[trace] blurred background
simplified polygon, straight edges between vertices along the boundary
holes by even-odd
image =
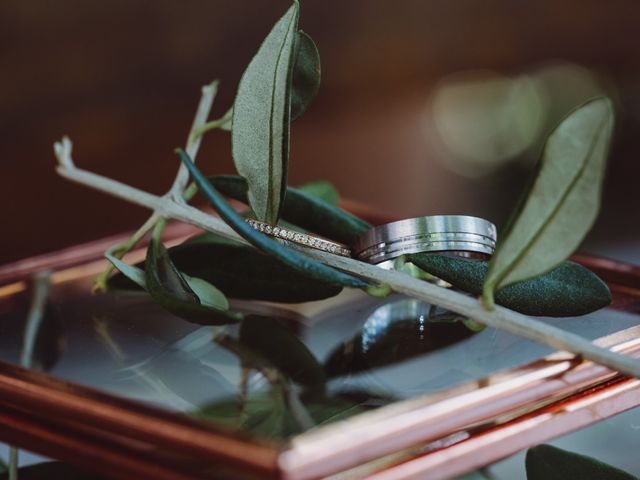
[[[431,214],[467,214],[484,216],[500,226],[508,215],[536,161],[545,135],[568,111],[592,96],[606,94],[615,100],[618,116],[602,214],[584,249],[638,263],[640,146],[640,3],[634,0],[482,1],[407,0],[400,4],[379,0],[345,2],[302,2],[301,27],[315,39],[322,57],[322,86],[317,100],[292,129],[291,185],[322,178],[332,181],[346,197],[398,218]],[[54,173],[53,143],[67,133],[73,141],[77,165],[156,193],[166,191],[179,164],[172,150],[185,142],[202,86],[217,77],[222,82],[213,117],[223,114],[231,105],[240,75],[273,23],[288,8],[288,1],[194,0],[187,2],[114,0],[109,2],[4,0],[0,5],[0,197],[3,218],[0,264],[134,228],[147,217],[147,211],[63,180]],[[233,173],[228,133],[216,132],[207,136],[199,160],[208,173]]]

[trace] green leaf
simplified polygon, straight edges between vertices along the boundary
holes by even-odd
[[[145,274],[144,270],[135,266],[132,266],[117,258],[107,251],[105,252],[105,256],[110,263],[123,275],[137,285],[142,288],[146,290],[146,281]]]
[[[635,476],[592,458],[563,450],[549,445],[539,445],[527,451],[525,462],[527,476],[527,480],[639,480]]]
[[[359,235],[369,230],[371,225],[355,216],[300,188],[288,187],[282,210],[282,218],[287,221],[304,229],[333,240],[344,243],[349,244]],[[242,177],[227,175],[209,177],[210,182],[225,195],[242,202],[247,203],[247,183]]]
[[[595,274],[581,265],[566,260],[551,271],[532,279],[516,283],[503,288],[496,293],[495,303],[527,315],[556,317],[579,316],[595,311],[610,304],[612,300],[611,294],[606,284]],[[458,257],[421,253],[406,255],[406,259],[423,270],[451,284],[456,288],[475,295],[481,295],[485,278],[489,269],[489,262]]]
[[[551,134],[546,142],[535,180],[532,184],[511,228],[499,243],[491,261],[484,287],[484,298],[487,305],[492,306],[495,291],[507,285],[545,273],[566,259],[580,244],[594,222],[598,212],[608,149],[613,128],[614,114],[611,102],[608,98],[597,98],[586,103],[568,115]]]
[[[232,154],[237,171],[242,176],[247,179],[249,187],[249,202],[259,219],[275,225],[277,221],[287,182],[287,167],[289,152],[289,140],[291,105],[291,91],[299,10],[299,2],[294,2],[287,12],[280,18],[266,38],[246,69],[240,81],[233,109],[232,142]]]
[[[183,277],[192,291],[196,294],[201,304],[223,310],[229,310],[229,303],[225,295],[217,288],[212,284],[203,279],[187,275],[181,272]]]
[[[343,288],[313,278],[288,266],[250,246],[209,233],[203,233],[176,247],[169,250],[169,254],[177,267],[183,272],[203,279],[214,284],[229,297],[287,303],[297,303],[325,299],[337,295]]]
[[[277,260],[248,245],[207,232],[193,237],[180,245],[169,249],[169,255],[177,268],[188,279],[186,275],[200,278],[214,285],[228,297],[284,303],[296,303],[320,300],[332,297],[340,293],[343,288],[316,280],[283,264]],[[133,286],[120,275],[116,275],[109,280],[109,288],[122,288],[129,289]]]
[[[240,342],[257,352],[268,360],[284,374],[295,382],[307,386],[316,386],[325,384],[324,370],[315,357],[295,334],[278,319],[255,315],[245,317],[241,324],[239,338]]]
[[[336,270],[301,254],[287,247],[252,228],[225,200],[222,196],[199,170],[183,149],[178,149],[181,160],[187,167],[202,192],[224,221],[235,231],[250,243],[263,252],[273,256],[284,264],[296,270],[313,278],[335,285],[357,288],[369,288],[370,284],[356,277]]]
[[[315,44],[309,35],[301,30],[296,34],[295,55],[295,61],[292,80],[291,97],[291,120],[295,120],[302,115],[313,101],[317,95],[319,90],[321,77],[321,69],[319,52]]]
[[[184,276],[179,272],[169,257],[165,248],[154,234],[149,244],[145,264],[146,286],[147,290],[154,300],[167,310],[176,315],[186,320],[205,325],[217,325],[234,323],[243,317],[238,313],[217,307],[205,304],[200,299],[188,283]],[[202,289],[201,283],[198,288]]]
[[[339,199],[339,193],[335,187],[330,182],[323,180],[319,180],[306,183],[298,186],[296,190],[321,200],[333,206],[337,206]]]

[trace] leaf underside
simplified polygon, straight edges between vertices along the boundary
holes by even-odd
[[[247,180],[249,187],[249,202],[259,219],[273,224],[277,221],[286,186],[291,106],[291,88],[299,12],[299,5],[296,1],[284,15],[280,18],[266,38],[246,69],[240,81],[233,109],[232,132],[232,153],[237,172]]]

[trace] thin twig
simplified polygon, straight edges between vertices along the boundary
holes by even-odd
[[[312,249],[305,249],[306,254],[330,266],[380,284],[389,285],[393,290],[443,307],[461,314],[486,325],[511,332],[515,334],[561,350],[565,350],[610,368],[631,376],[640,377],[640,361],[598,346],[584,338],[505,308],[496,306],[495,310],[487,311],[478,300],[453,290],[444,288],[413,278],[405,273],[387,270],[355,260]],[[176,219],[228,238],[246,243],[224,222],[193,207],[183,204],[178,204],[170,199],[156,196],[101,176],[76,168],[71,157],[71,142],[66,138],[56,146],[59,161],[58,172],[66,178],[161,213],[164,216]]]
[[[218,90],[219,81],[217,80],[206,86],[202,87],[202,94],[196,114],[186,142],[185,149],[193,159],[198,154],[202,139],[202,135],[195,134],[205,126]],[[176,202],[182,202],[182,195],[188,183],[189,177],[189,173],[186,167],[181,164],[173,184],[168,194],[172,196]]]

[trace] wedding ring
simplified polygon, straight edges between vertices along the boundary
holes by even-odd
[[[354,251],[356,258],[374,264],[378,264],[398,257],[404,254],[427,252],[450,253],[472,256],[476,254],[487,256],[493,254],[497,237],[496,227],[491,222],[477,217],[457,215],[441,215],[414,218],[398,221],[376,227],[359,236],[354,243]]]
[[[345,245],[305,233],[299,232],[286,228],[271,225],[267,223],[252,219],[248,219],[247,223],[256,230],[272,237],[281,239],[299,245],[320,250],[334,254],[347,257],[351,257],[351,250]]]

